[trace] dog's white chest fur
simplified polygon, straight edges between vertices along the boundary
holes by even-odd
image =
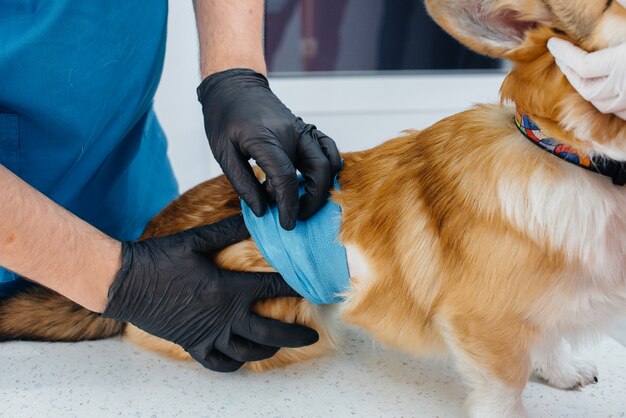
[[[587,330],[596,330],[598,325],[606,325],[607,320],[626,308],[626,188],[613,185],[610,179],[595,173],[591,173],[573,165],[563,162],[560,174],[548,173],[540,166],[536,169],[529,179],[512,180],[506,177],[500,181],[498,190],[503,211],[513,225],[528,234],[535,240],[565,254],[570,267],[553,291],[545,294],[545,300],[538,301],[538,321],[552,329],[565,335]],[[546,153],[546,158],[557,158],[551,156]]]

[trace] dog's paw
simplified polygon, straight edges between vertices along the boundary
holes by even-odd
[[[572,356],[566,360],[564,359],[537,367],[534,370],[537,376],[553,387],[568,390],[579,390],[590,384],[598,383],[597,373],[597,369],[595,365],[589,361],[578,357]]]

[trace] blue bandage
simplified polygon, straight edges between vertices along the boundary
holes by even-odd
[[[270,206],[263,217],[257,217],[242,200],[241,204],[245,223],[251,235],[267,262],[282,275],[286,282],[303,297],[315,304],[328,304],[340,302],[340,295],[349,290],[350,282],[346,252],[338,237],[342,219],[340,206],[330,201],[312,217],[305,221],[298,220],[293,231],[286,231],[280,226],[277,206]],[[304,182],[300,179],[299,195],[304,194]],[[335,188],[339,190],[339,184],[335,180]]]

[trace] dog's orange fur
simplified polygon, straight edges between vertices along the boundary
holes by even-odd
[[[593,153],[599,148],[626,156],[626,122],[613,115],[603,115],[577,94],[557,67],[545,44],[553,35],[570,39],[591,51],[626,40],[626,30],[606,36],[610,22],[626,23],[626,11],[615,2],[607,12],[605,0],[426,0],[432,15],[452,34],[478,51],[512,60],[514,65],[502,88],[503,105],[482,105],[448,118],[423,131],[414,131],[368,151],[344,155],[345,166],[340,175],[341,192],[335,191],[332,198],[343,208],[341,238],[349,253],[362,260],[341,310],[342,320],[368,330],[377,340],[412,353],[451,351],[474,389],[504,399],[472,409],[475,416],[524,414],[519,395],[531,373],[535,348],[566,327],[570,300],[595,301],[592,290],[608,296],[626,282],[618,265],[619,277],[605,285],[591,276],[585,260],[577,252],[568,250],[566,238],[554,236],[554,230],[531,217],[518,219],[538,198],[530,191],[535,183],[552,187],[555,194],[576,192],[578,183],[585,194],[590,188],[610,188],[610,180],[569,165],[534,146],[521,136],[514,123],[514,109],[506,104],[510,101],[540,124],[545,133],[569,145]],[[239,199],[223,176],[193,188],[156,217],[146,229],[143,238],[164,235],[227,218],[240,212]],[[320,308],[304,300],[292,298],[260,302],[254,307],[260,314],[313,327],[320,332],[320,341],[311,347],[280,350],[274,358],[246,365],[257,372],[329,353],[336,342]],[[231,246],[215,256],[223,268],[247,271],[272,271],[251,240]],[[176,358],[189,358],[183,349],[127,325],[125,336],[129,341]],[[520,29],[520,39],[481,38],[481,31],[492,30],[493,22],[513,20]],[[516,190],[515,203],[508,205],[503,190]],[[626,231],[625,223],[613,216],[607,219]],[[617,259],[626,258],[626,249],[616,248]],[[539,202],[549,201],[550,196],[541,192]],[[485,382],[493,379],[493,390]],[[586,217],[578,227],[585,229]],[[558,219],[559,213],[545,213]],[[571,385],[588,383],[574,380]]]

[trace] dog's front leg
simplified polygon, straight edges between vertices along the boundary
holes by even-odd
[[[593,384],[597,382],[597,370],[594,364],[589,361],[574,355],[571,345],[561,338],[551,338],[534,348],[532,354],[532,358],[533,370],[538,377],[545,381],[551,386],[562,389],[579,389],[589,384]]]

